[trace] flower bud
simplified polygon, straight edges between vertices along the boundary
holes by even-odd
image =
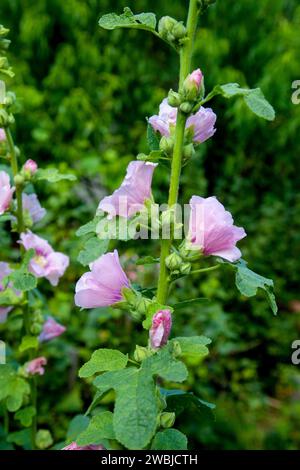
[[[180,94],[176,92],[171,89],[168,94],[168,104],[173,107],[178,107],[181,103],[181,101]]]
[[[140,316],[145,315],[150,304],[151,304],[151,300],[139,294],[139,295],[136,296],[136,299],[134,305],[134,309],[138,312]]]
[[[186,36],[187,32],[185,27],[182,22],[176,22],[172,30],[172,33],[176,40],[178,40],[182,39]]]
[[[169,16],[165,16],[161,18],[158,24],[158,31],[159,33],[163,38],[167,38],[168,33],[171,33],[173,29],[177,22],[175,19]]]
[[[166,428],[170,428],[174,425],[175,419],[176,417],[174,412],[162,412],[160,416],[160,423],[161,427]]]
[[[188,262],[181,264],[180,269],[180,273],[184,275],[188,275],[190,273],[191,269],[191,264]]]
[[[150,344],[153,349],[157,349],[163,346],[167,343],[170,334],[172,323],[172,317],[171,312],[168,308],[164,310],[161,310],[156,313],[155,314],[152,319],[152,325],[149,334]]]
[[[24,177],[22,175],[18,174],[14,177],[14,182],[16,186],[22,186],[24,183]]]
[[[192,110],[194,105],[192,105],[194,104],[187,101],[186,101],[184,102],[180,105],[180,110],[185,113],[188,114],[190,114]]]
[[[165,263],[167,267],[170,271],[179,270],[181,266],[182,262],[182,258],[176,253],[172,253],[166,258]]]
[[[38,169],[38,165],[37,164],[34,160],[30,159],[28,159],[23,166],[23,170],[31,175],[34,175]]]
[[[37,432],[35,442],[37,448],[43,450],[49,448],[53,443],[53,439],[51,433],[47,430],[42,429]]]
[[[31,325],[30,330],[30,331],[33,335],[37,336],[41,333],[42,329],[42,325],[39,323],[35,322]]]
[[[184,145],[183,151],[183,155],[184,159],[188,160],[188,159],[192,158],[195,153],[195,149],[193,143],[192,143],[185,146]]]
[[[200,69],[198,68],[188,75],[184,81],[182,89],[183,97],[184,95],[185,100],[190,101],[194,101],[198,99],[199,98],[202,85],[203,81],[203,75]]]
[[[164,152],[169,155],[172,154],[174,145],[174,141],[172,137],[167,137],[163,136],[160,141],[159,148]]]
[[[137,345],[134,353],[134,357],[135,361],[140,362],[141,362],[145,359],[151,356],[152,354],[150,350],[148,348]]]

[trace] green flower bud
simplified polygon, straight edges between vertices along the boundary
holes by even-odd
[[[176,253],[172,253],[166,258],[165,263],[167,267],[170,271],[180,270],[180,269],[182,262],[182,258]]]
[[[170,428],[174,425],[175,419],[176,417],[174,412],[162,412],[160,416],[160,423],[161,427],[166,428]]]
[[[5,109],[1,108],[0,111],[0,127],[5,127],[7,126],[9,121],[9,117],[7,111]],[[1,64],[0,67],[1,69]]]
[[[172,137],[167,137],[163,136],[160,141],[160,142],[159,146],[162,151],[169,155],[172,154],[174,145],[174,141]]]
[[[180,106],[180,110],[185,113],[188,114],[190,114],[192,110],[194,105],[192,105],[194,104],[187,101],[185,102],[183,102]]]
[[[15,103],[16,99],[16,95],[12,92],[7,92],[6,96],[4,100],[4,104],[7,106],[11,106]]]
[[[192,157],[195,153],[194,145],[192,143],[187,145],[183,147],[183,155],[184,159],[188,159],[192,158]]]
[[[187,262],[182,264],[181,263],[180,269],[180,273],[184,275],[188,275],[190,273],[191,269],[191,264]]]
[[[35,443],[38,449],[42,449],[43,450],[49,448],[53,443],[53,439],[51,434],[48,430],[44,430],[42,429],[38,431],[36,435]]]
[[[31,333],[36,336],[37,336],[41,333],[43,328],[41,324],[39,323],[34,322],[31,326],[30,329]]]
[[[16,186],[20,186],[24,184],[24,177],[19,174],[17,174],[14,178],[14,182]]]
[[[173,107],[177,107],[180,106],[181,102],[180,94],[176,92],[171,89],[168,94],[168,104]]]
[[[145,315],[149,306],[152,302],[151,300],[139,294],[136,297],[136,299],[133,308],[141,315],[139,316]]]
[[[172,30],[172,33],[176,40],[179,40],[185,37],[187,33],[186,29],[182,22],[176,22]]]
[[[135,361],[140,362],[149,357],[153,354],[152,353],[148,348],[137,345],[134,353],[134,357]]]
[[[158,24],[158,31],[159,33],[163,38],[167,38],[168,33],[171,33],[173,29],[177,22],[175,19],[169,16],[165,16],[161,18]]]

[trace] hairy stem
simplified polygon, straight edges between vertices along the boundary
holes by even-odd
[[[182,164],[182,153],[184,142],[184,134],[187,117],[186,114],[178,110],[175,132],[174,148],[172,161],[168,205],[170,209],[177,204]],[[182,85],[184,80],[190,71],[194,40],[197,25],[198,13],[198,9],[197,0],[190,0],[187,24],[187,41],[182,47],[180,53],[179,89]],[[168,274],[165,261],[170,252],[172,241],[171,235],[169,239],[163,239],[161,243],[160,270],[157,293],[157,299],[159,303],[166,304],[169,287]]]

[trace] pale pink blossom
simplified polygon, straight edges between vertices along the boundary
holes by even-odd
[[[199,90],[203,79],[203,75],[200,69],[198,68],[188,75],[187,79],[186,80],[190,83],[194,84]]]
[[[77,451],[84,450],[106,450],[104,446],[100,445],[95,445],[79,446],[75,443],[77,442],[73,442],[61,449],[64,450],[73,450]]]
[[[46,215],[46,211],[41,205],[36,194],[31,194],[29,195],[25,193],[24,192],[22,196],[23,206],[23,210],[28,211],[29,214],[33,223],[37,223],[39,221]]]
[[[3,128],[0,128],[0,142],[4,142],[6,140],[6,136],[5,132]]]
[[[53,318],[49,316],[43,326],[43,327],[42,331],[39,337],[39,341],[42,342],[49,341],[61,335],[66,331],[66,327],[60,324]]]
[[[194,248],[198,249],[206,256],[210,255],[219,256],[231,262],[235,261],[241,257],[241,252],[236,246],[237,242],[246,236],[244,228],[233,225],[233,219],[231,215],[218,200],[214,197],[203,198],[198,196],[193,196],[190,201],[191,214],[190,214],[188,238]]]
[[[159,348],[163,346],[167,343],[170,333],[172,325],[172,318],[171,311],[167,309],[163,310],[156,312],[152,319],[152,325],[149,334],[150,341],[151,347],[155,349]]]
[[[55,252],[47,241],[28,230],[26,233],[22,233],[20,243],[24,246],[25,250],[34,249],[35,253],[29,264],[29,269],[32,274],[39,278],[45,277],[53,286],[57,285],[60,277],[63,275],[69,264],[69,257],[59,252]]]
[[[186,129],[193,128],[193,141],[196,143],[201,143],[213,136],[216,131],[214,127],[216,120],[216,114],[209,108],[200,107],[197,113],[187,118]],[[155,115],[149,118],[149,122],[155,131],[157,131],[163,136],[169,137],[170,135],[172,126],[175,127],[177,115],[177,108],[171,107],[168,103],[167,99],[164,99],[161,104],[159,110],[159,115]]]
[[[0,288],[0,292],[4,290],[4,286],[1,282],[3,279],[3,278],[7,276],[11,273],[11,269],[9,267],[8,263],[4,262],[0,262]],[[8,313],[12,310],[12,307],[0,307],[0,323],[4,323],[6,321]]]
[[[44,367],[47,363],[47,359],[45,357],[41,356],[34,359],[27,363],[25,368],[26,372],[30,375],[36,375],[36,374],[40,375],[44,375],[45,370]]]
[[[4,171],[0,171],[0,215],[1,215],[9,208],[15,188],[10,186],[10,178],[8,174]]]
[[[80,307],[85,308],[91,308],[102,307],[112,305],[122,300],[123,299],[122,292],[122,287],[129,287],[129,282],[127,277],[120,264],[117,250],[114,250],[114,252],[106,253],[90,264],[90,271],[82,275],[76,285],[75,304]]]
[[[38,167],[37,163],[33,160],[32,159],[28,159],[23,166],[23,170],[30,173],[31,175],[35,174],[38,168]]]
[[[120,187],[114,191],[112,195],[106,197],[100,201],[98,209],[108,213],[108,218],[111,218],[117,215],[128,218],[134,215],[143,209],[145,201],[151,197],[151,187],[153,174],[156,164],[149,162],[133,161],[128,164],[126,176]]]

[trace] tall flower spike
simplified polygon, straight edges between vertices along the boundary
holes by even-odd
[[[120,264],[117,250],[114,250],[114,252],[106,253],[90,264],[90,272],[85,273],[79,280],[76,285],[75,304],[80,307],[85,308],[92,308],[108,306],[115,304],[123,299],[122,292],[122,287],[129,287],[129,281]]]
[[[112,218],[117,215],[128,218],[134,215],[141,210],[144,206],[145,201],[151,197],[151,187],[153,174],[156,164],[149,162],[134,161],[129,163],[126,175],[120,187],[111,195],[106,197],[100,201],[98,208],[108,213],[108,218]]]
[[[200,107],[200,108],[196,114],[190,116],[187,120],[186,129],[193,128],[193,141],[198,144],[203,142],[213,136],[216,131],[215,127],[216,117],[215,113],[209,108]],[[174,108],[169,105],[167,99],[164,99],[161,104],[159,110],[159,115],[155,115],[149,118],[149,122],[155,131],[157,131],[163,136],[169,137],[171,132],[171,127],[176,125],[177,112],[177,108]]]
[[[8,174],[4,171],[0,171],[0,215],[1,215],[9,208],[15,188],[10,186],[10,178]]]
[[[150,344],[153,349],[157,349],[163,346],[167,343],[170,333],[172,325],[172,318],[171,311],[167,309],[158,311],[153,317],[152,320],[152,325],[149,334]]]
[[[29,267],[30,272],[39,278],[45,277],[54,286],[58,285],[59,278],[63,275],[69,264],[69,257],[59,252],[55,252],[48,242],[30,231],[25,232],[27,233],[22,233],[20,243],[24,246],[25,250],[34,249],[36,255],[30,260]]]
[[[246,236],[244,228],[233,225],[233,219],[231,215],[217,199],[216,197],[203,198],[198,196],[193,196],[190,201],[191,214],[190,215],[188,239],[194,247],[200,249],[204,256],[210,255],[219,256],[231,262],[235,261],[241,257],[241,251],[235,246],[237,242]]]

